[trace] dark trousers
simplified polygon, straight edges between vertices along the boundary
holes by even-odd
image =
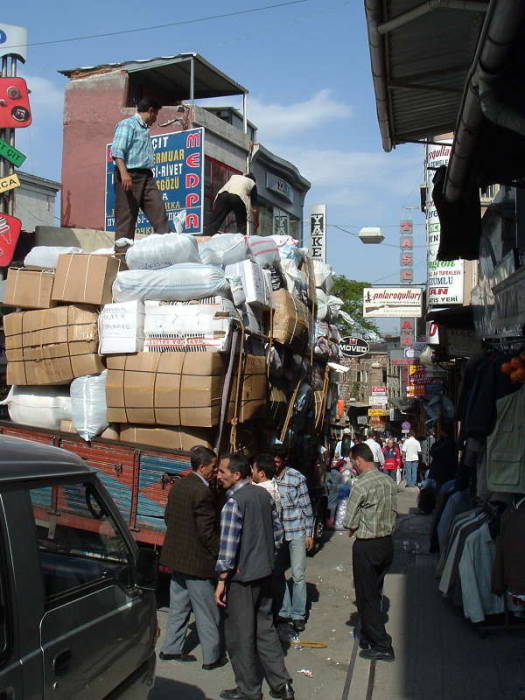
[[[237,224],[237,232],[246,234],[247,218],[246,206],[241,198],[237,195],[226,192],[222,192],[216,198],[211,219],[205,230],[205,235],[211,235],[216,234],[229,213],[233,212],[235,216]]]
[[[143,211],[150,223],[155,233],[167,233],[169,229],[169,223],[161,193],[159,191],[150,170],[128,170],[132,180],[132,189],[127,191],[123,189],[119,171],[116,168],[115,177],[115,238],[124,237],[133,239],[135,235],[135,230],[139,209]]]
[[[237,686],[242,694],[251,700],[259,700],[261,696],[261,688],[263,674],[272,690],[281,690],[290,678],[285,666],[283,650],[273,622],[271,577],[245,583],[232,581],[229,588],[225,613],[225,627],[226,645],[234,673]]]
[[[392,640],[385,630],[384,618],[381,606],[383,584],[385,575],[391,565],[393,557],[393,543],[392,536],[371,539],[357,539],[353,546],[353,573],[357,607],[360,618],[362,635],[375,648],[381,650],[387,650],[391,648]]]

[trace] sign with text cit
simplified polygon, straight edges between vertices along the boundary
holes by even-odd
[[[154,153],[154,162],[153,175],[164,202],[171,230],[176,230],[173,223],[175,215],[182,210],[187,211],[182,233],[199,234],[203,229],[204,188],[204,128],[196,128],[191,130],[151,136]],[[105,208],[105,231],[115,231],[115,201],[114,182],[115,166],[111,154],[111,144],[106,146],[106,185]],[[151,224],[141,211],[137,220],[136,233],[148,234],[153,232]]]
[[[310,255],[312,259],[320,260],[326,262],[326,237],[327,233],[326,214],[326,205],[322,204],[320,205],[315,205],[310,208]]]

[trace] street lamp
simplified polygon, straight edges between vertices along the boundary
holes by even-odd
[[[365,244],[377,244],[382,243],[384,239],[384,235],[379,227],[363,227],[359,232],[358,236],[361,241]]]

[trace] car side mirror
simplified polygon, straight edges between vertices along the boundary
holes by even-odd
[[[157,587],[158,571],[158,554],[153,548],[140,547],[136,564],[136,577],[135,579],[137,587],[143,590],[148,590],[155,591]]]

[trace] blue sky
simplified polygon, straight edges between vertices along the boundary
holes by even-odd
[[[259,127],[258,140],[277,154],[294,162],[313,184],[306,204],[328,203],[328,223],[340,225],[355,234],[363,226],[381,226],[387,238],[382,246],[365,246],[356,238],[329,225],[328,258],[338,272],[351,278],[388,284],[398,282],[398,221],[411,215],[415,223],[415,281],[422,282],[425,276],[423,218],[419,212],[404,209],[419,204],[419,186],[423,179],[423,147],[407,144],[389,154],[383,153],[376,117],[369,58],[363,0],[309,0],[303,3],[239,16],[116,36],[29,47],[28,61],[21,72],[27,79],[32,92],[33,127],[18,131],[18,146],[29,156],[23,169],[45,177],[60,179],[62,99],[65,78],[57,73],[59,69],[196,51],[249,89],[249,117]],[[276,0],[231,0],[220,4],[206,0],[183,6],[178,3],[147,4],[142,0],[92,0],[88,3],[76,0],[45,2],[19,0],[0,12],[0,22],[28,27],[30,44],[86,35],[158,25],[273,4]]]

